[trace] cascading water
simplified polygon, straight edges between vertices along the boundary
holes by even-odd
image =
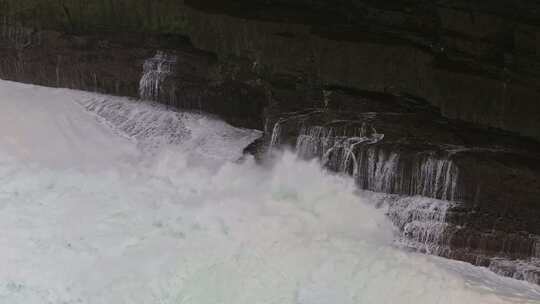
[[[112,99],[105,97],[97,97],[81,100],[80,102],[87,110],[97,115],[116,130],[120,131],[124,135],[137,140],[146,142],[151,141],[155,142],[159,145],[168,144],[179,144],[184,141],[190,134],[184,123],[187,115],[183,113],[168,110],[166,107],[156,103],[128,102],[124,100]]]
[[[329,128],[317,126],[309,128],[303,128],[297,140],[296,149],[297,153],[302,157],[307,158],[312,158],[317,157],[321,158],[324,165],[328,164],[330,160],[335,167],[341,169],[345,172],[350,166],[352,161],[353,172],[358,172],[358,164],[354,153],[356,146],[364,144],[373,144],[379,142],[384,138],[384,134],[378,134],[374,128],[363,124],[361,128],[356,128],[352,130],[355,136],[346,136],[347,130],[343,130],[343,134],[339,134],[339,131],[333,128]]]
[[[430,303],[538,303],[540,289],[527,283],[500,277],[484,269],[453,261],[409,253],[393,246],[392,224],[366,191],[358,191],[352,179],[324,173],[317,162],[304,162],[289,152],[277,157],[273,167],[259,167],[252,161],[236,162],[244,147],[259,136],[260,132],[238,129],[202,115],[185,115],[129,99],[58,89],[50,89],[0,82],[0,231],[0,246],[8,250],[0,250],[0,302],[15,304],[68,303],[95,304],[118,303],[236,303],[287,303],[308,304],[335,303]],[[435,222],[441,218],[435,213],[443,207],[418,200],[389,202],[395,212],[419,221]],[[140,149],[155,144],[145,136],[166,138],[153,154]],[[409,231],[422,241],[434,238],[410,225]],[[208,163],[208,153],[220,161]],[[133,140],[118,137],[117,133],[125,134]]]
[[[399,230],[401,234],[401,238],[397,240],[398,244],[430,254],[440,255],[444,249],[441,238],[446,227],[446,214],[451,202],[418,196],[407,197],[391,196],[384,201],[388,206],[388,215],[392,222]]]
[[[413,166],[413,170],[417,170],[412,175],[410,192],[421,195],[440,198],[444,200],[448,200],[453,201],[458,199],[458,190],[457,188],[459,173],[458,169],[451,160],[447,158],[445,159],[435,158],[430,155],[421,155],[414,160],[418,163]]]
[[[82,99],[77,101],[88,111],[96,115],[99,119],[121,135],[136,141],[139,147],[147,152],[155,152],[167,146],[180,146],[197,152],[201,155],[212,158],[225,158],[233,160],[242,157],[239,153],[230,154],[236,144],[227,139],[234,138],[240,140],[240,145],[246,146],[261,136],[259,131],[231,128],[223,122],[210,119],[201,114],[175,111],[170,109],[164,105],[155,102],[137,101],[100,95],[95,95],[89,98]]]
[[[534,258],[527,260],[508,260],[500,258],[495,258],[490,260],[489,269],[495,273],[505,276],[520,280],[524,280],[530,282],[540,282],[540,258]]]
[[[299,156],[305,159],[319,158],[325,167],[337,172],[351,175],[359,186],[364,189],[382,193],[409,195],[405,197],[391,196],[385,200],[388,210],[388,216],[401,233],[397,241],[401,245],[431,254],[441,254],[444,247],[441,240],[446,226],[446,213],[452,201],[458,197],[458,169],[449,158],[439,158],[430,153],[417,153],[408,156],[379,145],[384,140],[384,134],[380,134],[369,123],[362,123],[360,127],[329,127],[319,126],[303,127],[297,139],[296,150]],[[273,132],[272,142],[279,140],[279,134]],[[281,127],[276,124],[274,131]]]
[[[353,175],[359,186],[365,189],[379,192],[412,195],[420,195],[439,199],[452,201],[458,199],[459,195],[458,184],[458,169],[449,158],[439,158],[430,153],[416,153],[407,159],[402,155],[375,144],[379,143],[384,139],[384,135],[379,133],[373,128],[364,123],[362,127],[351,130],[341,130],[330,127],[315,126],[307,128],[302,128],[297,140],[296,150],[300,156],[307,159],[316,158],[321,159],[324,165],[335,171]]]
[[[154,57],[146,60],[143,66],[143,74],[140,81],[139,88],[139,93],[141,98],[147,100],[158,100],[164,94],[162,86],[167,77],[174,75],[177,62],[177,56],[171,55],[158,51]]]
[[[277,122],[274,126],[272,131],[272,135],[270,143],[270,150],[277,148],[281,134],[281,122]]]
[[[396,244],[430,254],[448,257],[459,257],[459,247],[453,247],[452,239],[460,237],[461,230],[451,223],[446,222],[448,209],[456,210],[458,215],[472,207],[464,207],[462,200],[467,196],[463,189],[475,189],[474,185],[464,185],[460,178],[459,169],[452,159],[462,152],[470,151],[469,149],[453,147],[440,147],[430,150],[399,144],[384,143],[384,134],[380,134],[368,123],[339,121],[323,126],[302,127],[297,137],[296,150],[299,156],[305,159],[319,159],[323,166],[333,171],[352,176],[358,186],[363,189],[381,193],[396,194],[385,200],[390,220],[399,230]],[[538,284],[540,280],[540,264],[535,257],[525,260],[517,260],[501,250],[486,258],[481,252],[476,253],[476,265],[484,265],[494,272],[502,275],[524,280]],[[272,138],[272,146],[280,141],[283,119],[276,124]],[[354,125],[361,127],[350,127]]]

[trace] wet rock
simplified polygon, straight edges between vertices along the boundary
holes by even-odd
[[[27,35],[23,38],[7,38],[3,40],[6,46],[0,48],[0,78],[10,80],[47,86],[71,88],[140,98],[141,78],[144,74],[145,62],[155,57],[159,50],[163,50],[175,58],[174,62],[167,67],[175,70],[159,81],[154,93],[143,94],[143,98],[153,99],[172,106],[217,114],[234,125],[249,128],[262,129],[262,114],[266,101],[265,93],[259,88],[232,79],[225,82],[217,79],[220,73],[219,66],[214,55],[196,49],[183,37],[137,34],[116,33],[93,35],[63,35],[54,31],[43,31],[35,32],[19,29],[14,35]],[[17,41],[27,41],[25,47],[19,49]]]
[[[411,203],[401,200],[405,207],[396,209],[396,202],[390,214],[408,242],[408,246],[420,251],[469,262],[481,266],[492,267],[492,260],[503,259],[514,266],[498,273],[537,282],[532,270],[526,275],[522,274],[524,262],[537,258],[540,235],[540,217],[538,201],[540,194],[540,146],[533,141],[528,142],[510,135],[479,129],[458,121],[447,120],[419,101],[400,96],[387,96],[338,91],[327,96],[329,107],[339,102],[339,106],[295,112],[283,113],[272,119],[275,124],[266,138],[268,146],[294,145],[302,158],[319,158],[323,165],[332,171],[352,175],[360,188],[379,192],[410,196],[423,196],[450,202],[443,215],[433,218],[438,226],[431,225],[428,220],[416,221],[417,215],[410,217],[393,211],[406,210]],[[426,232],[426,226],[441,228],[436,232]],[[429,201],[424,209],[429,210],[435,204]],[[414,203],[422,202],[415,198]]]
[[[405,221],[398,225],[408,237],[420,242],[419,250],[488,267],[499,273],[538,283],[537,268],[531,267],[539,256],[540,214],[540,102],[540,5],[528,0],[465,1],[285,0],[110,1],[106,2],[70,1],[0,0],[0,78],[43,85],[73,88],[156,100],[169,106],[217,114],[236,126],[264,129],[265,137],[249,146],[245,152],[261,157],[267,148],[296,147],[305,158],[319,157],[329,169],[354,176],[359,187],[398,195],[421,196],[452,201],[442,217],[426,217],[444,229],[435,237],[426,233],[421,221]],[[412,213],[411,218],[423,218]]]
[[[439,108],[444,116],[496,128],[539,139],[540,106],[538,102],[540,81],[540,24],[538,17],[539,5],[533,1],[492,0],[489,4],[479,1],[374,1],[368,0],[346,1],[306,1],[300,0],[236,1],[162,1],[158,2],[115,0],[109,5],[99,2],[82,4],[77,1],[53,2],[3,0],[0,16],[11,30],[3,30],[3,36],[10,36],[15,49],[23,49],[36,42],[27,40],[26,36],[40,36],[41,30],[51,30],[72,35],[72,47],[91,49],[94,44],[103,48],[139,47],[148,43],[139,34],[159,36],[154,42],[154,49],[184,49],[175,45],[178,36],[187,37],[196,48],[210,53],[220,62],[210,78],[217,81],[233,80],[250,84],[259,83],[274,95],[287,95],[272,99],[281,106],[304,108],[310,104],[320,105],[325,86],[336,86],[358,90],[413,96]],[[87,67],[80,67],[81,75],[59,75],[59,83],[86,88],[96,87],[93,72],[110,84],[108,90],[124,94],[133,90],[134,86],[102,71],[87,72]],[[47,49],[55,48],[48,61],[58,61],[57,65],[73,65],[81,60],[57,59],[65,45],[60,38],[57,43],[49,42]],[[26,59],[19,58],[3,75],[21,73],[23,62],[38,60],[25,53]],[[110,62],[124,68],[123,75],[135,75],[119,56]],[[140,33],[126,44],[125,33]],[[92,42],[83,36],[94,33],[100,41]],[[27,28],[32,33],[18,33],[13,28]],[[196,63],[182,69],[188,72]]]

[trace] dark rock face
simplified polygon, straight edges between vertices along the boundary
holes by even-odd
[[[139,76],[140,73],[136,65],[137,61],[142,65],[142,59],[150,55],[151,50],[140,47],[133,49],[116,43],[111,44],[111,40],[100,36],[68,36],[49,31],[35,32],[31,30],[19,29],[21,37],[4,37],[2,45],[9,45],[18,39],[28,41],[25,46],[10,48],[1,48],[0,78],[49,86],[57,86],[112,93],[130,96],[137,96]],[[131,37],[132,46],[137,43],[137,37]],[[129,43],[128,37],[125,42]]]
[[[75,35],[65,34],[54,31],[36,31],[29,28],[5,26],[1,29],[5,34],[0,37],[0,78],[15,81],[57,87],[62,87],[135,97],[139,97],[139,92],[144,63],[156,55],[157,50],[164,50],[177,59],[174,64],[175,73],[158,85],[164,93],[154,99],[168,105],[218,114],[231,123],[242,127],[261,128],[262,114],[265,103],[265,94],[260,89],[232,79],[227,81],[218,78],[220,66],[215,55],[194,48],[184,36],[158,35],[138,33],[111,33]]]
[[[501,274],[540,283],[540,5],[530,0],[463,1],[459,0],[418,1],[333,0],[210,0],[162,1],[0,0],[0,78],[49,86],[66,87],[150,99],[175,107],[215,113],[236,126],[263,129],[266,136],[245,149],[261,159],[269,146],[294,146],[302,157],[320,159],[327,168],[353,176],[360,188],[389,193],[390,216],[408,239],[432,245],[414,247],[419,250],[488,267]],[[415,198],[419,196],[452,202],[446,204],[420,200],[414,214],[405,212],[410,203],[403,195]],[[436,223],[436,230],[428,231],[418,219]]]
[[[236,77],[239,70],[252,72],[251,78],[273,83],[285,82],[300,94],[321,93],[322,86],[338,86],[371,91],[409,95],[426,100],[440,109],[443,116],[510,131],[520,135],[540,139],[540,10],[540,5],[532,0],[464,1],[460,0],[416,1],[402,0],[382,1],[362,0],[318,1],[296,0],[240,0],[218,1],[214,0],[180,1],[115,0],[106,2],[73,0],[54,1],[50,0],[1,0],[0,16],[7,23],[74,34],[111,32],[183,35],[189,37],[195,47],[215,54],[224,63],[235,63],[222,72],[228,77]]]
[[[522,4],[498,1],[485,5],[472,1],[343,1],[235,1],[236,5],[215,1],[185,1],[199,10],[187,10],[189,18],[187,31],[196,47],[218,53],[246,57],[259,66],[267,68],[263,79],[286,78],[299,84],[317,87],[328,85],[395,94],[408,94],[426,100],[439,108],[444,116],[502,129],[539,139],[540,96],[539,17],[538,6],[526,1]]]

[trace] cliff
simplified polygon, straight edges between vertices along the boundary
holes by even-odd
[[[258,64],[254,76],[273,82],[294,81],[296,86],[309,86],[316,90],[329,85],[399,95],[407,95],[424,100],[437,107],[444,116],[504,130],[525,136],[540,139],[540,30],[540,6],[533,1],[397,1],[240,1],[156,1],[135,0],[93,1],[70,0],[56,1],[5,1],[1,3],[4,19],[29,28],[50,29],[66,33],[129,32],[188,36],[196,48],[211,52],[230,64],[230,56]]]

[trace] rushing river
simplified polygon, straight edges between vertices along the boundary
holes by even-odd
[[[370,192],[358,192],[352,180],[324,172],[316,162],[299,161],[291,152],[283,152],[271,166],[259,166],[249,159],[238,163],[243,148],[260,135],[257,131],[236,129],[216,119],[198,114],[175,112],[164,107],[121,98],[69,90],[45,88],[0,81],[0,304],[75,303],[102,304],[145,303],[241,304],[270,303],[282,304],[423,303],[540,303],[540,288],[528,283],[500,277],[484,269],[457,262],[401,250],[394,244],[395,230],[382,208],[377,208]]]

